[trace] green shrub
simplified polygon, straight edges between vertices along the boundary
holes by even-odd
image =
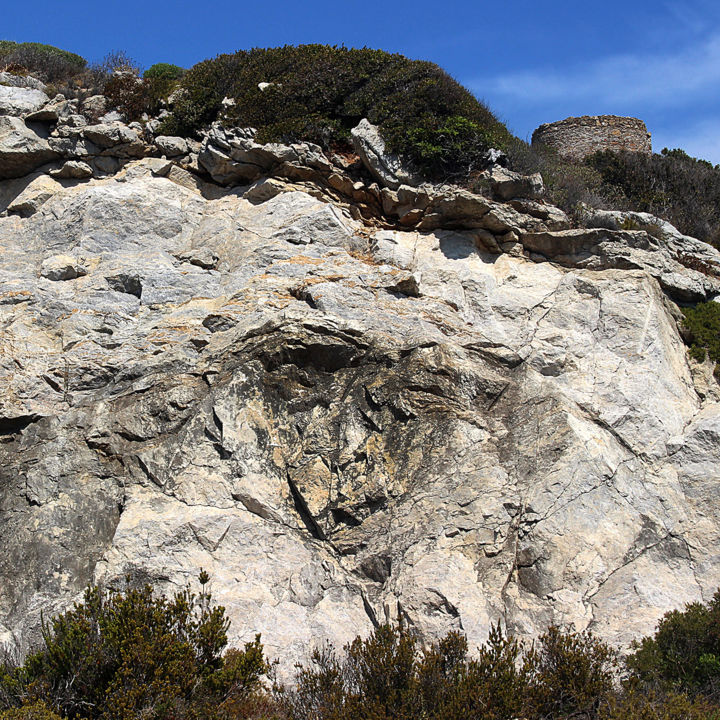
[[[87,63],[85,59],[78,55],[52,46],[33,42],[19,43],[5,40],[0,42],[0,68],[9,65],[24,67],[29,71],[42,76],[43,81],[52,82],[67,79],[79,73],[86,67]]]
[[[172,81],[180,80],[187,70],[179,66],[167,63],[156,63],[146,70],[143,74],[143,79],[162,79]]]
[[[6,673],[0,682],[16,706],[34,699],[43,701],[68,718],[128,720],[139,718],[218,717],[223,703],[232,698],[236,703],[256,691],[268,669],[258,637],[242,651],[231,651],[223,658],[229,624],[222,606],[211,606],[211,596],[205,589],[207,574],[201,575],[202,591],[197,595],[186,589],[171,599],[155,596],[149,586],[120,593],[103,593],[97,588],[88,588],[82,603],[52,621],[43,631],[43,648],[28,657],[24,665]]]
[[[583,717],[596,719],[611,700],[616,676],[615,654],[604,644],[588,634],[565,633],[553,627],[526,653],[520,643],[504,635],[499,625],[492,629],[488,640],[473,657],[469,657],[466,638],[453,631],[437,642],[424,649],[415,635],[403,628],[383,625],[365,640],[358,638],[346,647],[341,658],[330,648],[315,652],[310,666],[301,667],[294,688],[284,690],[281,697],[292,720],[349,720],[360,717],[376,720],[464,720],[469,717],[490,720],[509,720],[520,717],[535,718]]]
[[[612,696],[615,675],[618,663],[616,655],[610,647],[589,633],[562,632],[558,627],[552,626],[539,639],[526,656],[526,662],[531,669],[531,679],[528,691],[527,710],[531,717],[596,717]]]
[[[644,638],[635,647],[635,652],[628,657],[627,664],[636,677],[647,685],[655,685],[668,690],[702,695],[708,699],[717,702],[720,698],[720,590],[708,604],[694,603],[686,605],[683,611],[676,610],[668,613],[661,619],[653,636]]]
[[[636,211],[649,212],[667,219],[682,232],[720,247],[720,167],[715,167],[709,162],[691,157],[679,149],[672,150],[664,149],[661,154],[646,155],[640,153],[603,151],[588,157],[584,163],[599,173],[605,185],[620,193],[625,207]]]
[[[668,693],[645,689],[629,688],[611,699],[607,708],[602,714],[602,720],[720,720],[720,709],[700,698],[691,698],[682,693]]]
[[[694,307],[682,308],[684,319],[684,324],[687,331],[686,338],[691,356],[699,362],[704,361],[707,355],[716,363],[715,376],[720,380],[720,303],[712,301],[704,303],[699,303]]]
[[[230,123],[257,128],[259,141],[283,141],[310,140],[326,147],[347,142],[350,131],[364,116],[379,127],[391,150],[404,154],[430,175],[464,175],[476,164],[490,145],[504,147],[512,136],[484,105],[436,65],[376,50],[313,45],[242,51],[199,63],[189,70],[180,81],[184,92],[161,131],[168,134],[189,135],[219,117],[223,97],[234,98],[235,104],[226,115]],[[263,91],[259,83],[269,83]]]

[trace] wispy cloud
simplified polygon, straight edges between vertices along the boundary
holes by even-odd
[[[611,56],[561,71],[536,69],[512,73],[471,81],[470,86],[485,97],[536,106],[548,103],[591,100],[596,104],[626,106],[630,103],[652,107],[677,107],[702,94],[710,93],[715,97],[720,83],[720,33],[716,33],[695,45],[666,54],[627,54]]]

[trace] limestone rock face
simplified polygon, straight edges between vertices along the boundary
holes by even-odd
[[[59,153],[52,149],[46,139],[25,124],[22,119],[13,116],[0,114],[0,180],[9,178],[22,177],[44,164],[59,157]]]
[[[0,115],[22,116],[34,112],[38,110],[49,101],[48,96],[41,90],[31,88],[17,87],[0,84]]]
[[[262,633],[266,649],[289,667],[325,638],[340,644],[384,621],[403,617],[430,640],[456,628],[467,633],[471,647],[484,641],[491,623],[503,620],[511,631],[530,638],[552,621],[591,629],[620,646],[651,630],[662,612],[712,595],[720,580],[720,397],[700,367],[691,368],[667,293],[686,284],[690,293],[718,294],[713,279],[673,259],[669,243],[637,229],[550,230],[528,211],[543,205],[527,199],[517,209],[457,190],[444,194],[407,186],[374,195],[401,220],[411,212],[428,220],[424,229],[376,229],[352,218],[346,207],[274,179],[261,180],[250,189],[213,189],[162,159],[134,161],[109,178],[39,182],[0,223],[0,642],[26,649],[37,637],[41,618],[68,607],[91,581],[111,586],[150,581],[169,594],[194,581],[201,567],[210,572],[214,597],[228,609],[233,644]],[[258,148],[247,138],[216,135],[210,146],[224,154],[227,173],[257,161],[322,164],[310,148]],[[97,125],[83,132],[94,144],[135,143],[122,129]],[[31,184],[13,180],[0,185],[4,209]],[[348,188],[370,199],[370,189]]]

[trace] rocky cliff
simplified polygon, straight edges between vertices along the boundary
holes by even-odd
[[[227,607],[236,644],[261,631],[267,652],[289,664],[323,638],[341,643],[383,621],[402,617],[429,638],[461,628],[476,645],[498,619],[520,636],[532,636],[552,621],[592,629],[619,646],[652,629],[661,612],[713,594],[720,582],[720,396],[709,367],[693,365],[680,338],[676,303],[712,299],[720,292],[718,252],[648,215],[604,212],[589,218],[590,228],[574,228],[560,210],[542,202],[542,182],[494,166],[485,175],[488,197],[451,187],[413,186],[366,125],[355,132],[359,159],[329,155],[312,145],[258,145],[250,133],[213,125],[200,142],[154,137],[69,102],[4,89],[0,143],[0,199],[0,641],[24,650],[37,636],[40,619],[69,606],[88,583],[151,582],[167,593],[185,586],[203,568],[210,573],[215,599]]]

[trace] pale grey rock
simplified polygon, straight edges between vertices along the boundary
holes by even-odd
[[[513,208],[519,212],[540,219],[548,230],[561,230],[568,229],[572,226],[570,220],[566,213],[559,208],[546,202],[541,202],[525,199],[512,199],[507,203]]]
[[[113,157],[142,157],[145,153],[145,146],[136,131],[117,121],[111,121],[87,126],[82,129],[82,136],[102,149],[101,154]]]
[[[298,162],[300,158],[297,148],[273,143],[259,144],[254,141],[255,130],[248,128],[226,128],[220,123],[216,122],[209,130],[203,142],[198,158],[200,166],[209,173],[215,182],[225,185],[248,183],[255,181],[275,167],[283,163]]]
[[[4,71],[0,72],[0,84],[18,88],[29,88],[45,92],[47,88],[40,80],[29,75],[17,75]]]
[[[474,648],[498,620],[523,638],[535,637],[550,621],[591,630],[621,648],[654,628],[661,613],[690,601],[709,600],[720,581],[720,441],[720,399],[688,356],[678,331],[677,314],[663,289],[662,273],[676,274],[673,284],[701,282],[681,262],[670,263],[670,245],[639,230],[532,231],[535,216],[470,193],[403,187],[376,196],[398,214],[420,210],[447,225],[431,231],[377,230],[348,218],[346,209],[290,187],[218,188],[171,164],[164,178],[154,172],[156,158],[127,162],[114,176],[59,188],[29,217],[0,216],[0,435],[0,641],[25,651],[39,635],[40,618],[71,606],[89,581],[113,587],[150,581],[166,594],[185,588],[203,567],[211,574],[213,596],[229,611],[231,644],[238,645],[261,632],[268,655],[281,657],[284,673],[327,638],[339,645],[385,621],[403,617],[428,640],[462,629]],[[211,145],[229,158],[249,137],[218,135]],[[76,267],[85,272],[63,282],[42,277],[50,267]],[[0,199],[23,192],[21,181],[0,182]],[[519,243],[541,263],[515,254]]]
[[[26,175],[42,165],[59,157],[59,153],[51,148],[47,140],[25,124],[20,118],[0,115],[0,180]]]
[[[44,203],[58,192],[62,190],[62,185],[52,178],[45,175],[40,175],[33,178],[7,206],[7,211],[24,217],[28,217],[36,212]]]
[[[536,200],[540,199],[545,191],[543,180],[539,172],[531,175],[523,175],[496,164],[481,174],[479,180],[487,182],[490,186],[494,195],[501,200],[521,199]]]
[[[68,179],[85,179],[93,176],[93,169],[85,162],[77,160],[72,160],[70,161],[66,161],[59,169],[50,171],[50,175],[55,178]]]
[[[523,246],[538,260],[547,259],[565,266],[599,270],[613,268],[645,270],[659,281],[661,285],[673,298],[683,302],[693,302],[709,299],[720,293],[720,252],[711,246],[694,239],[686,244],[677,238],[650,234],[643,230],[618,230],[599,228],[561,230],[559,231],[525,232],[522,237]],[[683,259],[688,252],[702,265],[699,270],[692,263]]]
[[[85,126],[82,132],[83,136],[99,147],[107,149],[118,145],[127,144],[135,142],[139,139],[137,133],[133,130],[119,122],[103,123]]]
[[[174,157],[187,154],[188,150],[188,146],[186,140],[180,137],[166,136],[157,136],[154,141],[159,151],[168,157]]]
[[[262,203],[282,193],[287,191],[287,186],[283,182],[273,178],[264,178],[253,183],[243,195],[244,198],[253,203]]]
[[[35,112],[44,106],[49,100],[48,96],[41,90],[31,88],[7,86],[0,83],[0,115],[13,116],[21,117]]]
[[[92,119],[96,120],[105,115],[107,111],[108,103],[107,98],[103,95],[94,95],[83,100],[82,105],[82,109],[84,114]]]
[[[354,148],[369,171],[383,186],[396,189],[401,185],[418,185],[421,179],[415,173],[405,166],[399,157],[386,151],[385,143],[380,134],[378,129],[364,118],[351,132]]]
[[[49,123],[66,122],[71,116],[76,117],[74,114],[76,110],[77,101],[67,101],[63,95],[59,94],[49,102],[38,109],[25,115],[24,118],[27,122],[36,122]],[[83,123],[86,124],[86,122],[83,117]]]
[[[111,111],[106,113],[99,118],[98,122],[101,124],[108,124],[123,123],[125,122],[125,118],[123,114],[116,110]]]
[[[63,281],[75,279],[83,276],[87,274],[87,268],[73,256],[67,255],[56,255],[45,259],[41,264],[40,273],[42,277],[52,281]]]

